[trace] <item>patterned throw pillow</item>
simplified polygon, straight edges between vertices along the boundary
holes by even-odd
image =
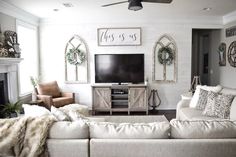
[[[205,110],[203,111],[203,115],[211,116],[216,117],[222,118],[224,119],[228,119],[230,114],[230,110],[231,104],[234,98],[234,96],[232,95],[228,95],[220,94],[212,92],[209,92],[208,95],[207,104]]]
[[[208,95],[208,91],[206,90],[200,89],[199,98],[198,102],[197,103],[196,109],[200,110],[204,110],[206,106],[207,102]]]
[[[208,94],[207,103],[205,108],[203,112],[201,113],[204,115],[209,116],[216,117],[215,112],[216,108],[215,110],[215,103],[217,95],[218,94],[210,91]]]
[[[215,102],[216,109],[215,113],[216,111],[215,115],[216,113],[217,117],[227,119],[229,118],[231,105],[234,98],[234,96],[232,95],[218,95],[218,96]]]

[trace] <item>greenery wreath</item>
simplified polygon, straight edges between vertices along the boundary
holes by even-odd
[[[161,64],[164,64],[171,65],[174,58],[174,53],[173,53],[171,48],[169,47],[163,47],[159,49],[158,54],[158,59]]]
[[[74,49],[69,49],[69,52],[67,52],[66,57],[67,60],[70,64],[75,65],[80,65],[85,61],[86,57],[85,53],[80,50],[77,48],[78,49],[72,48]]]

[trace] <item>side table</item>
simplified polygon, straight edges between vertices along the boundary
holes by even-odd
[[[181,99],[183,99],[187,100],[191,99],[193,95],[192,92],[188,92],[181,94]]]
[[[38,100],[34,101],[31,101],[27,103],[31,105],[36,105],[40,106],[44,103],[43,102],[42,100]]]

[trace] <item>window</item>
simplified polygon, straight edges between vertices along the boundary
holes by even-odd
[[[21,53],[21,57],[24,60],[20,63],[19,68],[19,88],[20,96],[22,96],[28,94],[32,91],[33,88],[30,81],[30,76],[37,77],[38,75],[38,42],[37,37],[38,39],[37,27],[20,21],[16,21],[16,27],[18,38],[18,42],[20,45]]]

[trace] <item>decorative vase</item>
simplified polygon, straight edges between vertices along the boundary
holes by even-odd
[[[36,89],[33,89],[32,94],[32,101],[36,101],[37,100],[37,96]]]

